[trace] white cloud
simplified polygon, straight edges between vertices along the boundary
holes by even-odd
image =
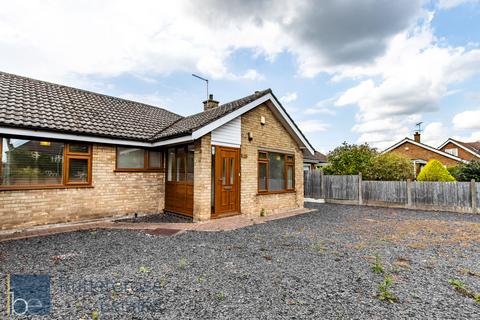
[[[416,121],[420,119],[422,114],[439,110],[439,102],[441,98],[452,93],[449,89],[450,85],[464,81],[473,75],[480,73],[480,50],[476,49],[468,50],[462,47],[449,47],[440,44],[433,34],[430,26],[431,16],[427,16],[423,24],[410,30],[397,35],[392,40],[385,55],[377,59],[374,64],[366,67],[361,66],[342,71],[338,73],[335,80],[361,77],[366,78],[357,85],[345,91],[336,101],[336,106],[357,105],[359,110],[356,116],[357,123],[352,130],[360,134],[359,142],[370,142],[379,146],[393,144],[399,137],[399,132],[404,133],[411,132]]]
[[[313,120],[309,120],[299,121],[298,124],[301,130],[306,133],[310,133],[326,131],[328,129],[329,125],[319,120],[311,119]]]
[[[476,110],[469,110],[459,113],[455,115],[452,122],[453,122],[454,128],[459,130],[464,129],[476,129],[480,130],[480,109]]]
[[[334,109],[333,110],[334,103],[335,105],[336,98],[330,98],[318,101],[314,107],[308,108],[304,111],[304,114],[309,115],[323,114],[328,115],[335,115],[336,113]]]
[[[246,80],[261,81],[265,80],[265,76],[264,75],[259,73],[257,70],[252,69],[248,69],[240,78]]]
[[[142,94],[130,93],[125,93],[120,95],[121,98],[138,102],[140,102],[154,106],[160,107],[163,108],[167,108],[169,103],[171,102],[171,100],[161,95],[157,92],[153,92],[153,93]]]
[[[446,127],[440,122],[433,122],[426,125],[422,133],[421,137],[421,141],[426,144],[434,147],[438,147],[450,137],[450,130]]]
[[[297,100],[298,97],[296,92],[290,92],[292,93],[287,93],[287,94],[281,97],[280,96],[280,101],[283,103],[287,104]]]
[[[469,3],[471,4],[475,4],[479,2],[479,0],[439,0],[438,3],[439,8],[444,9],[449,9],[465,4]]]

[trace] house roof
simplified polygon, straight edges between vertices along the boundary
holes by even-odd
[[[314,149],[269,88],[209,110],[185,117],[158,107],[101,94],[6,73],[0,71],[0,133],[8,134],[95,142],[145,146],[157,146],[190,141],[196,139],[261,104],[266,103],[279,118],[287,130],[299,144],[314,153]]]
[[[326,155],[323,154],[317,151],[314,152],[314,154],[310,153],[308,150],[304,150],[304,154],[303,152],[304,158],[304,162],[313,163],[324,163],[328,162],[327,159]]]
[[[144,104],[61,85],[51,83],[11,74],[0,72],[0,126],[90,135],[143,141],[147,141],[158,132],[166,128],[183,117],[164,109]]]
[[[419,142],[417,142],[412,139],[406,137],[402,140],[388,148],[381,153],[385,153],[389,152],[407,142],[412,144],[443,156],[457,161],[460,162],[467,162],[467,161],[455,156],[437,149],[435,148]]]
[[[478,157],[480,157],[480,141],[474,142],[464,142],[450,138],[440,146],[439,145],[438,149],[441,149],[450,142],[460,147]]]

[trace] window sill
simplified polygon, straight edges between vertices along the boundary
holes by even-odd
[[[124,172],[149,173],[162,173],[165,171],[162,169],[116,169],[112,171],[114,172],[118,172],[120,173]]]
[[[57,189],[68,189],[89,188],[95,188],[91,185],[47,185],[45,186],[6,186],[0,187],[0,192],[3,191],[11,191],[30,190],[36,190]]]
[[[295,188],[294,190],[287,190],[277,191],[257,192],[257,196],[267,195],[280,194],[296,193],[296,192]]]

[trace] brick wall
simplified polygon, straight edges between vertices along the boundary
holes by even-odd
[[[211,134],[208,134],[195,141],[194,160],[194,189],[193,193],[194,201],[193,217],[194,221],[200,221],[209,220],[211,216],[211,175],[212,165],[211,158],[212,160],[211,145]]]
[[[478,157],[477,157],[471,153],[466,151],[462,148],[450,142],[444,146],[441,150],[445,152],[446,149],[454,148],[458,149],[458,157],[462,158],[462,159],[470,161],[473,160],[480,160],[480,158]]]
[[[136,213],[154,213],[163,210],[164,204],[164,173],[124,172],[114,172],[115,166],[115,146],[94,145],[92,164],[93,188],[59,189],[8,191],[0,191],[0,229],[6,229],[30,226],[73,221],[118,215],[124,215]]]
[[[261,105],[241,116],[242,117],[241,161],[241,212],[244,214],[258,215],[263,207],[268,213],[280,209],[303,207],[303,154],[294,140],[266,105]],[[295,154],[295,185],[296,191],[292,193],[261,195],[257,194],[258,188],[258,150],[263,147]],[[253,132],[253,141],[248,141],[248,132]],[[264,116],[266,121],[264,126],[260,122],[261,116]]]
[[[447,167],[459,165],[459,162],[455,160],[439,154],[420,147],[413,144],[409,142],[405,142],[405,143],[392,150],[391,152],[397,152],[404,155],[412,160],[418,159],[422,159],[428,161],[434,159],[439,161]]]

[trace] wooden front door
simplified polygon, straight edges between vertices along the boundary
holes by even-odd
[[[240,149],[227,147],[216,146],[215,157],[215,199],[214,216],[232,213],[239,213],[240,209]]]
[[[165,210],[189,216],[193,216],[193,194],[194,160],[194,145],[183,145],[181,146],[172,147],[167,149],[167,163],[165,185]]]

